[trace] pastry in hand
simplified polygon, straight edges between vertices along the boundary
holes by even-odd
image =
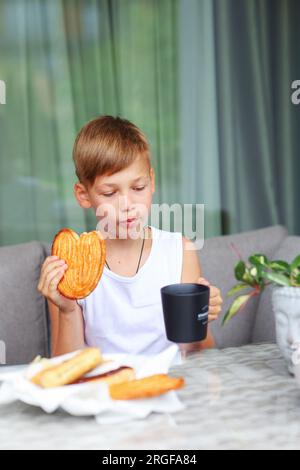
[[[52,255],[64,260],[68,267],[62,279],[58,285],[59,292],[64,296],[70,299],[81,299],[89,295],[96,287],[102,275],[105,261],[105,241],[100,232],[94,231],[87,233],[83,233],[79,236],[77,233],[70,229],[64,228],[58,232],[54,239],[52,247]]]
[[[126,400],[147,398],[157,396],[176,389],[183,387],[184,383],[184,378],[174,378],[164,374],[158,374],[120,384],[115,384],[110,386],[109,390],[111,398],[117,400]]]

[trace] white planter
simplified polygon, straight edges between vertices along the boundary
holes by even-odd
[[[293,373],[293,366],[291,358],[292,354],[300,345],[300,287],[288,287],[272,286],[272,307],[275,315],[276,331],[276,340],[282,354],[287,363],[288,368],[291,373]]]

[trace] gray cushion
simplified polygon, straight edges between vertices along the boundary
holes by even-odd
[[[47,310],[45,299],[37,292],[37,285],[40,273],[41,265],[45,257],[45,247],[37,241],[24,244],[0,248],[0,340],[6,344],[6,364],[16,364],[27,363],[39,354],[45,356],[49,356],[49,334]]]
[[[279,225],[238,234],[223,236],[207,239],[199,253],[199,257],[202,270],[202,275],[221,290],[224,302],[222,306],[222,312],[219,319],[211,324],[211,329],[216,342],[217,347],[239,346],[245,344],[250,343],[252,339],[252,335],[259,298],[257,297],[251,299],[245,308],[223,327],[221,325],[221,320],[231,303],[234,297],[226,298],[226,294],[237,282],[234,275],[234,266],[238,260],[237,256],[230,247],[230,242],[234,244],[241,254],[243,259],[246,261],[249,255],[260,252],[270,256],[278,247],[283,240],[287,235],[287,231],[285,227]]]
[[[275,322],[271,306],[271,286],[268,286],[260,296],[260,298],[255,321],[251,340],[254,342],[275,342],[276,338],[275,333]],[[273,254],[272,259],[277,260],[281,259],[290,262],[298,255],[300,254],[300,237],[294,236],[288,236]]]
[[[0,248],[0,340],[6,343],[6,364],[28,363],[37,355],[48,356],[50,351],[49,342],[49,330],[46,300],[36,290],[42,262],[49,252],[49,246],[36,242],[26,244]],[[204,247],[199,253],[203,276],[220,288],[224,299],[222,316],[229,306],[231,299],[226,299],[226,293],[235,283],[233,268],[238,259],[229,246],[232,241],[245,259],[254,252],[261,252],[274,259],[279,258],[290,260],[300,251],[300,237],[289,237],[281,244],[279,252],[275,252],[287,235],[287,230],[281,226],[276,226],[239,234],[212,238],[205,241]],[[255,341],[274,339],[274,331],[269,306],[264,306],[268,299],[263,299],[267,292],[259,298],[252,299],[244,311],[229,322],[225,327],[221,327],[221,321],[214,322],[212,329],[218,347],[236,346]],[[259,307],[256,321],[255,314],[258,300]]]
[[[51,251],[52,245],[44,243],[43,242],[43,246],[45,251],[46,257],[51,255]]]

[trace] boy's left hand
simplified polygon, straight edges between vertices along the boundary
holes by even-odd
[[[206,285],[210,287],[209,311],[209,315],[208,318],[209,322],[213,321],[217,319],[221,311],[221,306],[223,302],[220,289],[219,289],[215,286],[210,285],[210,284],[205,278],[201,277],[197,280],[197,284],[202,284]]]

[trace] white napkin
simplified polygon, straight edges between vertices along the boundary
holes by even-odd
[[[28,368],[9,373],[0,374],[0,379],[3,383],[0,389],[0,406],[18,400],[31,405],[41,407],[46,413],[51,413],[60,407],[71,415],[80,416],[95,415],[98,423],[119,422],[130,419],[141,419],[147,417],[151,412],[169,413],[181,411],[184,407],[173,390],[161,396],[145,399],[125,401],[115,401],[110,398],[107,384],[89,382],[82,384],[47,389],[43,389],[31,383],[28,378],[36,373],[41,366],[37,364],[33,364]],[[138,356],[117,354],[111,355],[105,355],[105,359],[112,360],[114,369],[126,364],[136,370],[136,377],[140,378],[159,373],[168,373],[170,366],[181,363],[179,348],[175,344],[156,356]],[[55,363],[65,360],[73,354],[68,354],[50,360]],[[104,372],[107,365],[99,366],[99,373]]]

